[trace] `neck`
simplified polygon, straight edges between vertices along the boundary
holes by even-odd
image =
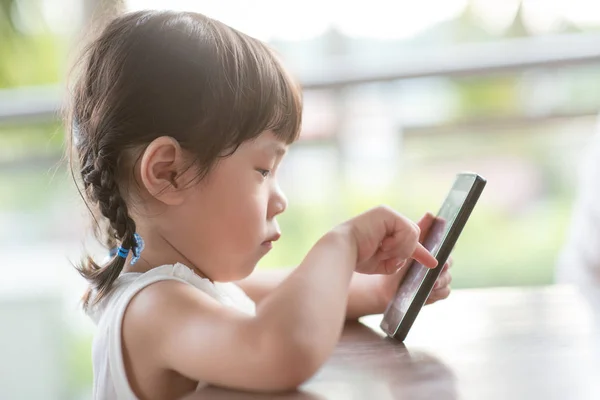
[[[131,255],[128,258],[125,266],[123,272],[138,272],[143,273],[160,266],[165,265],[171,265],[177,263],[181,263],[187,266],[195,272],[199,277],[211,279],[199,267],[195,265],[188,259],[165,237],[155,229],[138,224],[137,229],[138,234],[143,238],[145,245],[144,249],[135,265],[130,265]]]

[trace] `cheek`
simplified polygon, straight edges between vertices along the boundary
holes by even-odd
[[[245,241],[256,242],[265,232],[266,211],[261,206],[260,199],[255,196],[250,196],[246,195],[245,197],[240,196],[224,204],[222,216],[224,225],[228,230],[228,235],[233,238],[236,238],[240,245]]]
[[[203,229],[202,235],[204,240],[201,247],[205,249],[204,254],[199,255],[209,265],[215,268],[213,275],[215,279],[227,281],[241,279],[251,273],[261,256],[261,244],[267,232],[265,212],[261,209],[260,204],[255,197],[251,197],[232,196],[226,199],[222,199],[209,210],[211,210],[206,217],[208,220],[207,229]]]
[[[216,187],[214,191],[202,201],[204,219],[210,231],[207,233],[211,242],[218,241],[214,245],[219,247],[231,245],[232,251],[241,250],[248,245],[255,245],[257,240],[260,240],[265,233],[266,209],[266,203],[259,192],[255,190],[255,185],[245,185],[239,184],[220,187]]]

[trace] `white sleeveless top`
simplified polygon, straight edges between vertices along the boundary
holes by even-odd
[[[123,273],[115,282],[109,295],[91,309],[87,313],[97,326],[97,331],[92,345],[93,383],[93,399],[97,400],[114,399],[137,399],[129,384],[126,375],[122,352],[121,337],[121,328],[125,309],[133,297],[142,289],[155,282],[167,280],[174,280],[189,284],[204,292],[223,304],[240,310],[251,315],[255,314],[255,305],[238,286],[233,283],[214,283],[207,279],[199,277],[188,267],[179,263],[172,265],[166,265],[152,269],[144,273]],[[203,387],[204,383],[200,382],[198,388]]]

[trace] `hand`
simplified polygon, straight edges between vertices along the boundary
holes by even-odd
[[[402,268],[392,275],[380,276],[378,280],[374,282],[374,287],[371,289],[380,296],[380,312],[384,311],[388,304],[393,298],[399,285],[402,281],[408,271],[408,268]],[[447,260],[440,275],[425,304],[432,304],[449,296],[451,290],[450,285],[452,278],[449,270],[452,266],[453,262],[452,256]],[[419,242],[422,242],[426,236],[435,218],[431,213],[426,213],[417,224],[420,230]]]
[[[344,223],[339,228],[349,232],[357,251],[357,261],[355,271],[364,274],[395,274],[411,257],[427,267],[434,268],[437,264],[437,260],[419,241],[421,230],[418,225],[388,207],[381,206],[370,210]]]
[[[452,281],[452,277],[449,268],[451,268],[453,264],[453,260],[451,256],[450,256],[445,264],[443,269],[440,275],[437,280],[435,285],[427,299],[425,304],[427,305],[432,304],[440,300],[443,300],[450,296],[451,290],[450,285]]]

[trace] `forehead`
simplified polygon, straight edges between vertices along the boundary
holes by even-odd
[[[263,133],[256,138],[248,142],[248,146],[254,151],[258,151],[279,157],[283,156],[287,151],[288,145],[283,141],[279,139],[271,132],[268,131]]]

